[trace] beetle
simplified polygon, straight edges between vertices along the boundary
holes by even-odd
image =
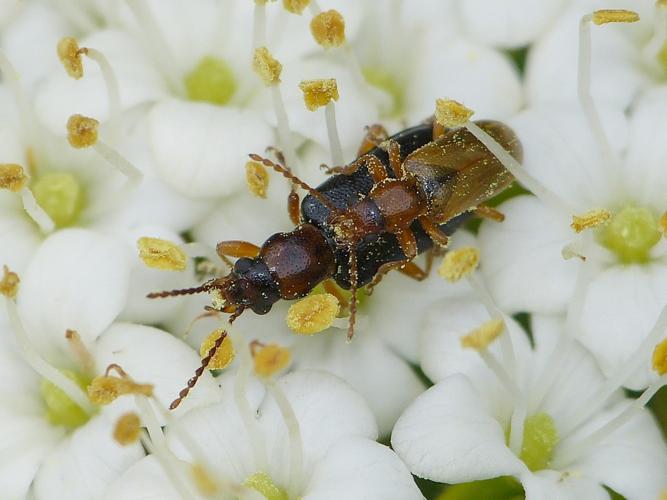
[[[223,241],[217,245],[217,252],[222,258],[237,257],[232,270],[227,276],[213,278],[199,287],[148,294],[151,298],[207,292],[213,296],[213,309],[231,314],[230,323],[248,308],[257,314],[266,314],[276,301],[297,299],[307,295],[320,283],[332,278],[340,287],[350,290],[348,340],[353,337],[358,288],[367,284],[371,290],[391,269],[398,269],[415,279],[424,279],[427,273],[411,261],[418,255],[436,246],[447,247],[448,237],[478,208],[513,182],[513,176],[493,154],[465,128],[445,129],[431,120],[388,137],[380,126],[369,127],[356,160],[348,165],[329,169],[334,175],[314,189],[294,175],[279,157],[278,163],[255,154],[249,155],[253,160],[273,169],[307,192],[299,210],[299,201],[293,189],[288,200],[288,211],[296,227],[292,231],[277,233],[269,237],[261,247],[241,240]],[[518,161],[522,161],[522,149],[518,138],[508,126],[498,121],[483,120],[475,122]],[[224,338],[223,334],[203,359],[200,367],[170,407],[175,408],[196,383]]]

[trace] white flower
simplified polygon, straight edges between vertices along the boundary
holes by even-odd
[[[110,238],[81,230],[66,230],[51,236],[39,249],[21,279],[18,297],[18,308],[7,298],[10,323],[2,326],[2,402],[0,413],[6,438],[0,445],[2,457],[15,456],[12,467],[1,467],[0,486],[7,498],[22,498],[31,486],[35,499],[52,498],[53,491],[65,491],[69,498],[100,498],[107,484],[144,454],[139,444],[122,447],[112,439],[113,426],[119,415],[135,408],[131,401],[121,398],[108,406],[98,407],[89,400],[85,390],[95,376],[102,375],[109,364],[118,364],[138,382],[153,384],[157,401],[165,401],[178,391],[184,381],[199,363],[199,358],[192,350],[163,331],[145,326],[113,322],[126,303],[129,269],[123,245]],[[210,376],[206,375],[199,393],[185,404],[191,406],[217,400],[217,389]]]
[[[266,388],[254,381],[247,390],[239,386],[238,376],[226,377],[222,385],[223,399],[220,404],[193,410],[174,423],[167,431],[167,440],[170,448],[184,463],[203,467],[216,492],[233,493],[240,498],[304,499],[354,498],[383,499],[390,498],[401,499],[422,498],[406,468],[389,449],[375,442],[377,430],[371,413],[360,396],[338,379],[323,372],[301,371],[286,375]],[[179,482],[182,488],[196,491],[190,477],[176,474],[168,477],[163,470],[156,470],[155,461],[150,456],[131,468],[112,485],[106,499],[169,498],[170,483]]]
[[[459,483],[510,475],[519,478],[526,492],[526,498],[607,498],[603,484],[629,498],[656,498],[666,485],[667,447],[653,418],[641,407],[660,385],[656,386],[639,401],[628,400],[602,376],[593,359],[563,328],[562,320],[533,315],[532,330],[535,348],[531,349],[525,336],[511,323],[507,324],[510,334],[505,333],[490,349],[482,347],[477,358],[461,349],[461,337],[479,325],[485,316],[483,308],[474,302],[458,301],[432,310],[425,330],[422,360],[425,371],[438,382],[411,405],[397,422],[392,435],[392,445],[414,474],[440,482]]]

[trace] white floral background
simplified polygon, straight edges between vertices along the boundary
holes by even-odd
[[[667,499],[667,332],[667,2],[651,0],[317,0],[0,0],[0,266],[6,266],[0,291],[0,495],[1,499],[319,499]],[[197,295],[150,301],[148,292],[198,286],[206,278],[200,263],[228,272],[213,250],[220,240],[246,240],[260,245],[271,234],[292,229],[286,206],[289,183],[271,171],[266,200],[249,193],[244,168],[249,152],[263,154],[270,145],[284,150],[294,172],[314,187],[326,178],[319,164],[354,159],[366,126],[380,122],[393,134],[434,114],[436,98],[453,98],[475,111],[474,119],[499,119],[513,128],[523,144],[524,160],[517,183],[493,202],[506,217],[504,222],[475,221],[453,235],[450,248],[478,248],[480,268],[453,285],[434,272],[421,283],[394,272],[360,302],[355,339],[346,344],[347,317],[314,336],[296,335],[284,323],[290,303],[277,303],[268,315],[243,314],[230,331],[237,359],[225,369],[207,372],[175,412],[166,409],[200,364],[200,344],[213,331],[226,325],[224,316],[200,316],[211,298]],[[184,271],[156,269],[142,263],[136,243],[142,237],[160,238],[179,246],[187,257]],[[307,111],[299,81],[335,77],[341,98],[325,110]],[[308,28],[313,17],[334,8],[342,15],[346,28],[333,47],[322,46]],[[82,150],[71,147],[66,124],[75,113],[99,120],[98,143]],[[67,36],[89,50],[79,80],[68,76],[55,48]],[[282,65],[279,85],[266,86],[252,68],[254,49],[264,45]],[[278,373],[258,376],[257,345],[277,344],[291,362]],[[461,338],[500,319],[501,337],[478,350],[463,348]],[[581,19],[599,9],[632,9],[640,20],[598,25]],[[127,393],[108,403],[90,396],[99,381],[120,384]],[[127,414],[140,418],[125,441],[117,435]],[[588,217],[581,233],[572,229],[573,216]],[[333,109],[339,141],[330,141]]]

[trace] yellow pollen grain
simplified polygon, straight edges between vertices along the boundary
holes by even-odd
[[[163,270],[178,271],[185,271],[187,264],[187,257],[184,251],[177,245],[167,240],[156,238],[146,237],[142,237],[137,241],[137,245],[139,252],[139,256],[147,267]]]
[[[268,378],[280,372],[288,366],[291,360],[291,354],[289,350],[277,344],[272,343],[264,346],[254,353],[254,370],[256,374],[261,377]]]
[[[149,384],[138,384],[129,379],[110,376],[97,376],[90,384],[87,388],[89,398],[95,405],[108,405],[120,396],[129,394],[142,395],[149,397],[153,395],[153,385]]]
[[[15,298],[18,292],[19,285],[20,281],[19,276],[15,273],[9,270],[8,266],[3,265],[3,276],[1,281],[0,279],[0,294],[5,296],[11,299]]]
[[[308,296],[292,305],[289,309],[286,319],[287,324],[290,329],[296,333],[310,335],[320,332],[330,327],[337,315],[340,307],[338,300],[334,295],[327,293],[321,293]]]
[[[436,99],[435,120],[441,125],[447,128],[459,127],[463,125],[471,118],[475,111],[473,111],[457,101],[449,99]]]
[[[477,350],[481,350],[486,348],[497,338],[501,335],[505,327],[504,321],[501,319],[491,319],[483,324],[479,327],[473,330],[461,338],[461,345],[465,348],[471,348]]]
[[[246,183],[249,190],[253,195],[264,199],[267,197],[267,193],[269,181],[269,175],[265,167],[260,162],[248,161],[245,166],[246,174]]]
[[[203,496],[212,496],[219,492],[219,488],[212,476],[203,465],[196,463],[191,465],[191,474],[197,489]]]
[[[299,86],[304,95],[305,104],[308,110],[313,111],[322,106],[326,106],[329,102],[338,100],[339,96],[336,79],[319,79],[317,80],[305,80],[300,83]]]
[[[664,213],[663,213],[659,220],[659,229],[662,234],[667,237],[667,212],[666,212]]]
[[[569,225],[574,229],[577,234],[587,229],[594,228],[607,223],[611,218],[611,214],[608,210],[602,209],[593,209],[582,215],[574,215],[572,218],[572,223]]]
[[[57,45],[57,54],[67,73],[71,77],[75,79],[79,79],[83,77],[83,67],[81,54],[85,53],[86,49],[80,49],[77,40],[71,37],[65,37],[60,40]]]
[[[122,415],[118,420],[114,428],[113,435],[114,440],[123,446],[126,446],[135,443],[139,438],[141,427],[141,422],[139,416],[135,413],[131,412]]]
[[[235,356],[235,350],[231,339],[228,335],[222,342],[216,351],[214,355],[207,365],[208,369],[222,369],[228,366],[233,360]],[[224,332],[224,329],[218,329],[209,334],[200,346],[200,356],[202,359],[206,357],[217,341]]]
[[[95,144],[98,139],[98,130],[99,122],[93,118],[88,117],[78,114],[70,116],[67,122],[68,141],[72,147],[79,149],[89,147]]]
[[[592,15],[592,20],[594,24],[599,25],[610,23],[633,23],[640,20],[639,13],[630,10],[620,9],[603,9],[594,12]]]
[[[289,12],[294,14],[301,15],[304,10],[310,5],[310,0],[283,0],[283,7]]]
[[[438,270],[438,274],[443,278],[451,282],[456,282],[468,274],[475,270],[479,262],[479,250],[473,247],[465,247],[447,252]]]
[[[28,181],[28,178],[22,166],[15,164],[0,164],[0,189],[7,189],[13,192],[18,192],[25,187]]]
[[[325,48],[338,47],[345,42],[345,24],[343,16],[337,11],[333,9],[328,11],[319,13],[311,19],[310,27],[313,37],[318,44]]]
[[[652,359],[652,366],[654,371],[661,375],[667,374],[667,338],[657,344],[653,352]]]
[[[280,78],[282,70],[282,65],[278,60],[274,58],[266,47],[260,47],[255,49],[253,57],[253,69],[267,86],[276,85],[280,83]]]

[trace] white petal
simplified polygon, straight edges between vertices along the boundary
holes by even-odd
[[[114,363],[119,365],[135,380],[140,383],[149,383],[153,385],[155,398],[160,402],[162,409],[157,411],[159,420],[163,420],[160,414],[177,395],[200,365],[200,359],[196,352],[181,341],[167,333],[152,327],[122,323],[115,323],[96,342],[93,353],[98,373],[102,373],[108,365]],[[219,400],[219,392],[216,384],[209,372],[205,372],[188,396],[173,414],[178,416],[191,408]],[[136,411],[133,399],[129,397],[117,399],[108,409],[113,415],[119,415],[123,412]]]
[[[44,462],[35,480],[34,489],[36,500],[52,499],[54,492],[67,492],[67,498],[84,500],[101,498],[107,486],[132,464],[143,456],[143,451],[139,443],[123,447],[113,440],[112,435],[114,423],[101,415],[94,418],[74,432],[69,438],[63,440]]]
[[[581,499],[602,500],[609,500],[609,493],[598,483],[587,478],[583,478],[579,477],[575,474],[571,475],[554,471],[545,470],[534,473],[526,473],[520,478],[526,492],[526,500],[577,500]]]
[[[506,446],[503,428],[490,413],[486,402],[481,399],[474,388],[464,376],[455,375],[440,382],[418,397],[397,422],[392,435],[392,446],[406,463],[413,474],[439,482],[454,483],[485,479],[505,475],[516,475],[525,470],[525,466]]]
[[[657,318],[659,312],[667,301],[667,269],[661,262],[643,265],[614,266],[601,273],[589,285],[582,314],[582,330],[581,341],[593,352],[605,374],[610,375],[623,368],[629,361],[641,342],[647,335]],[[644,353],[646,361],[639,372],[632,375],[625,383],[628,388],[639,389],[645,387],[653,376],[650,366],[650,353]]]
[[[65,339],[65,331],[72,328],[78,332],[85,344],[89,345],[115,318],[125,305],[129,275],[129,258],[126,248],[119,242],[106,236],[86,230],[72,229],[57,232],[47,239],[37,251],[24,276],[19,295],[19,307],[22,319],[33,343],[45,357],[55,362],[70,358],[70,352]]]
[[[183,500],[181,496],[170,482],[170,478],[154,456],[147,456],[130,467],[113,482],[109,486],[103,498],[105,500]]]
[[[22,208],[16,207],[2,207],[0,210],[0,239],[3,243],[0,249],[0,262],[7,266],[13,271],[21,275],[24,271],[29,261],[38,247],[42,238],[37,227],[29,218]]]
[[[571,241],[573,233],[563,215],[548,208],[533,197],[521,196],[503,203],[498,209],[506,215],[506,220],[501,224],[486,222],[482,224],[478,237],[481,253],[481,271],[494,298],[501,308],[511,312],[528,311],[555,313],[563,310],[570,299],[579,265],[578,259],[564,260],[561,254],[562,248]]]
[[[179,192],[188,196],[204,198],[221,197],[232,193],[243,185],[245,177],[243,167],[248,160],[247,155],[253,152],[262,153],[266,147],[272,143],[272,133],[270,128],[259,115],[250,111],[243,111],[232,108],[223,108],[201,103],[194,103],[172,100],[163,102],[152,109],[150,117],[150,139],[157,170],[165,181]]]
[[[343,498],[375,498],[403,500],[423,498],[406,467],[389,448],[369,440],[357,438],[347,438],[334,445],[318,464],[302,497],[305,500],[335,500]]]

